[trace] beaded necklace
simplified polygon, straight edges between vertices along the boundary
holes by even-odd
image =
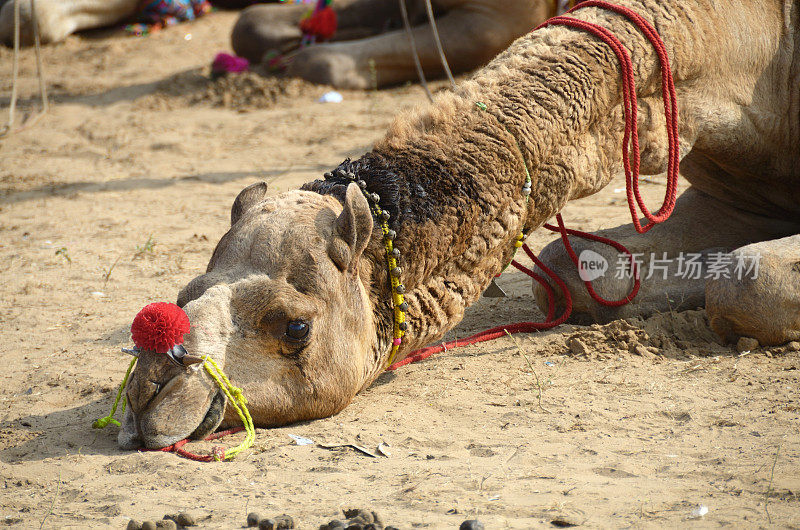
[[[345,179],[357,184],[366,198],[372,213],[378,222],[382,232],[392,294],[393,315],[394,319],[392,348],[386,364],[387,367],[391,365],[395,359],[403,338],[408,327],[405,314],[409,306],[403,297],[407,289],[401,282],[402,269],[399,265],[400,251],[394,245],[394,241],[397,235],[396,231],[391,229],[389,225],[391,214],[380,207],[380,196],[376,193],[369,193],[365,180],[357,180],[355,174],[338,169],[331,173],[324,174],[325,180],[331,180],[334,176],[340,179]]]

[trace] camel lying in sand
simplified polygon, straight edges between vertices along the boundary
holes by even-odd
[[[41,43],[60,42],[70,35],[78,31],[120,24],[136,15],[146,2],[139,0],[35,0],[37,18],[39,25]],[[14,0],[0,0],[0,44],[13,45],[13,20]],[[17,0],[20,4],[20,40],[23,45],[33,45],[32,16],[32,0]],[[248,0],[214,0],[212,4],[224,7],[242,7],[250,3]]]
[[[521,38],[452,94],[440,94],[433,105],[400,117],[371,152],[340,167],[379,195],[380,207],[388,212],[402,268],[408,327],[397,357],[444,337],[510,259],[517,235],[539,227],[571,201],[597,192],[621,171],[622,113],[618,61],[606,45],[582,31],[555,26]],[[761,253],[758,278],[697,280],[672,277],[669,283],[644,279],[640,295],[621,311],[628,315],[670,310],[671,300],[687,292],[699,306],[704,288],[711,323],[724,337],[750,336],[768,344],[800,339],[800,62],[800,5],[792,0],[618,0],[656,25],[667,46],[677,87],[683,176],[691,183],[668,222],[642,236],[623,226],[611,231],[634,251],[710,253],[711,249]],[[269,426],[335,414],[385,369],[392,342],[393,315],[383,235],[360,188],[336,171],[332,177],[277,196],[267,196],[265,183],[246,188],[233,203],[230,231],[219,242],[205,273],[188,284],[178,296],[193,325],[184,345],[194,357],[212,356],[243,389],[256,425]],[[119,439],[121,447],[163,447],[187,436],[201,437],[220,425],[239,422],[206,374],[176,366],[161,355],[143,352],[126,390],[130,404]],[[643,172],[658,174],[667,166],[659,71],[652,46],[626,19],[601,9],[585,7],[573,15],[611,29],[631,51],[640,100]],[[597,285],[602,294],[628,289],[630,280],[607,280]],[[526,164],[532,175],[530,201],[524,199]],[[560,264],[561,253],[552,247],[547,254],[551,264]],[[584,286],[573,280],[573,294],[579,301]],[[589,302],[577,304],[581,311],[596,312]]]
[[[418,79],[408,38],[403,28],[399,0],[336,0],[332,6],[337,15],[338,28],[332,42],[319,44],[298,50],[302,36],[298,24],[309,8],[302,5],[255,5],[242,12],[232,32],[232,46],[237,54],[257,63],[278,53],[289,54],[287,74],[310,81],[342,88],[362,89],[387,86]],[[472,70],[485,64],[517,38],[556,13],[559,3],[543,0],[432,0],[438,30],[446,57],[451,68],[456,73]],[[427,77],[443,75],[444,71],[428,20],[424,0],[405,0],[421,64]]]

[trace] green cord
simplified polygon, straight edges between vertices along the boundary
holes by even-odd
[[[128,368],[122,383],[120,386],[110,413],[108,416],[96,420],[92,425],[93,428],[98,429],[105,428],[110,423],[111,423],[117,426],[121,426],[120,422],[113,418],[116,411],[132,370],[137,360],[134,356]],[[123,402],[122,412],[124,413],[127,400],[127,397]]]
[[[255,440],[255,430],[254,423],[247,407],[247,401],[243,394],[241,389],[234,386],[216,362],[208,357],[203,364],[210,377],[214,380],[226,396],[230,404],[236,411],[243,423],[246,431],[246,436],[243,442],[237,446],[223,453],[225,460],[231,459],[243,450],[252,446]],[[95,421],[91,426],[96,429],[101,429],[110,424],[121,426],[120,422],[113,418],[122,396],[137,358],[133,358],[130,364],[120,387],[109,415]],[[127,399],[123,399],[122,411],[124,414]]]

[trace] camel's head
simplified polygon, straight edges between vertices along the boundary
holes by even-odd
[[[231,227],[215,248],[206,273],[190,282],[179,294],[178,303],[188,314],[192,327],[184,342],[187,368],[176,364],[163,354],[143,352],[126,388],[130,405],[118,440],[122,447],[163,447],[189,436],[199,439],[216,429],[223,420],[236,421],[225,408],[224,397],[200,364],[189,365],[208,355],[216,361],[236,385],[242,387],[256,425],[265,426],[328,416],[344,408],[356,393],[378,373],[377,343],[373,312],[362,277],[369,268],[362,256],[372,234],[373,222],[367,201],[355,183],[348,187],[343,206],[337,199],[304,190],[267,198],[265,183],[243,189],[232,207]]]

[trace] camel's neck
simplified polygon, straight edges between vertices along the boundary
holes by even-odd
[[[401,254],[402,281],[406,288],[408,330],[400,351],[400,359],[413,350],[440,339],[462,319],[465,308],[477,300],[490,282],[511,260],[517,235],[539,226],[558,211],[569,198],[575,185],[567,175],[534,179],[530,201],[523,193],[527,173],[521,147],[497,118],[474,105],[460,110],[466,114],[457,119],[473,123],[431,135],[421,132],[417,138],[408,138],[400,145],[391,145],[391,137],[352,166],[353,173],[367,182],[368,189],[381,195],[381,206],[390,211],[392,228],[398,233],[395,243]],[[375,314],[385,335],[379,338],[379,350],[388,352],[391,340],[392,318],[385,252],[378,233],[368,252]]]
[[[457,94],[440,95],[435,105],[399,119],[375,149],[348,168],[381,196],[381,207],[390,211],[407,294],[409,327],[399,357],[440,338],[460,321],[467,306],[476,301],[490,281],[510,260],[518,233],[535,229],[563,208],[568,200],[589,195],[601,189],[621,168],[619,154],[622,142],[623,122],[617,58],[603,43],[571,30],[553,28],[515,45],[460,88]],[[370,282],[379,331],[376,356],[385,358],[391,343],[391,296],[381,238],[377,230],[364,271]],[[602,23],[615,28],[623,40],[636,50],[634,64],[640,96],[655,93],[659,72],[654,67],[652,48],[625,23],[601,13]],[[532,192],[527,202],[522,192],[526,177],[526,165],[532,178]],[[658,148],[650,163],[655,166],[666,166]]]

